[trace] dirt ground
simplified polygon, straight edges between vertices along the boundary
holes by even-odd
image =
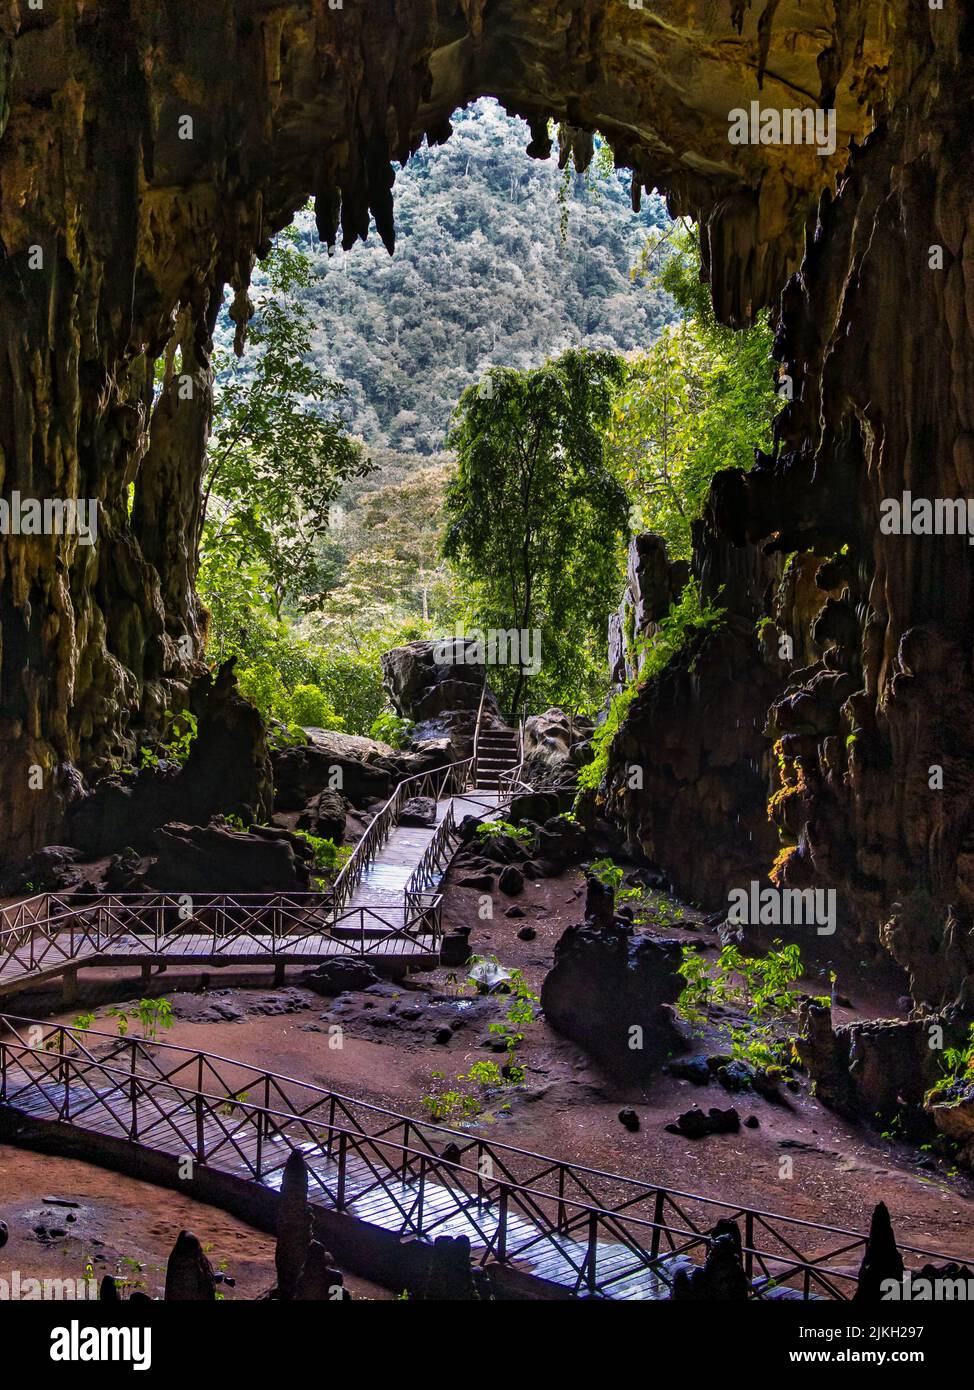
[[[39,1155],[0,1144],[0,1216],[9,1228],[9,1239],[0,1256],[0,1298],[9,1296],[15,1270],[23,1292],[26,1280],[99,1281],[108,1273],[123,1281],[128,1291],[139,1289],[154,1297],[163,1296],[167,1258],[181,1230],[191,1231],[198,1237],[215,1271],[224,1276],[217,1295],[227,1300],[260,1298],[275,1284],[274,1239],[219,1210],[169,1190],[68,1159]],[[353,1276],[346,1276],[345,1283],[357,1297],[386,1299],[391,1295]],[[84,1283],[72,1291],[81,1297],[90,1291]]]
[[[588,1166],[793,1216],[863,1230],[877,1201],[886,1201],[900,1242],[969,1257],[974,1253],[974,1184],[939,1159],[841,1120],[808,1094],[807,1082],[782,1105],[658,1074],[645,1088],[617,1085],[541,1019],[528,1026],[522,1052],[525,1084],[479,1121],[490,1138]],[[489,1024],[503,1015],[504,995],[482,1000],[463,990],[465,972],[441,968],[328,1000],[300,985],[301,970],[292,971],[284,987],[274,989],[269,973],[169,971],[154,978],[149,992],[171,1000],[176,1022],[165,1038],[329,1087],[360,1099],[423,1117],[421,1098],[491,1056]],[[51,1160],[0,1149],[0,1211],[12,1228],[37,1224],[29,1215],[54,1188],[83,1201],[88,1228],[105,1242],[103,1268],[120,1258],[136,1258],[153,1276],[181,1226],[190,1225],[238,1281],[228,1296],[251,1297],[273,1282],[270,1242],[228,1217],[163,1191],[70,1163],[55,1182]],[[522,973],[537,993],[564,928],[581,920],[584,889],[581,874],[571,874],[527,884],[518,900],[495,895],[491,920],[479,920],[479,892],[452,886],[447,894],[446,925],[473,925],[472,949]],[[838,972],[839,1018],[896,1016],[903,983],[894,972],[828,959],[825,946],[800,987],[813,995],[827,993],[830,968]],[[54,987],[7,1002],[8,1011],[71,1022],[80,1011],[96,1013],[96,1026],[114,1032],[106,1007],[144,993],[137,971],[82,971],[79,1002],[65,1015]],[[734,1105],[759,1126],[693,1142],[664,1128],[693,1103],[702,1107]],[[720,945],[699,914],[661,902],[651,910],[647,931],[700,943],[708,960]],[[50,1262],[59,1240],[21,1235],[25,1263]],[[617,1118],[622,1106],[635,1108],[641,1127],[630,1133]],[[849,995],[849,979],[869,980],[869,989]],[[73,1245],[68,1263],[80,1264],[82,1247]],[[515,904],[525,914],[511,919],[504,912]],[[536,933],[529,942],[517,935],[526,926]],[[341,1025],[341,1047],[334,1046],[334,1026]],[[10,1245],[0,1259],[9,1265]]]

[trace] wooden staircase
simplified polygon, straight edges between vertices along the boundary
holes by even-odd
[[[520,739],[517,730],[501,729],[482,729],[478,736],[474,770],[475,788],[483,790],[495,790],[499,788],[501,775],[517,766],[520,760]]]

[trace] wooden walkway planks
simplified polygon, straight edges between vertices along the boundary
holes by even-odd
[[[0,958],[0,996],[82,967],[177,965],[308,965],[330,957],[365,954],[393,969],[434,968],[440,958],[436,935],[417,931],[414,917],[407,923],[406,886],[434,838],[435,828],[395,826],[361,879],[337,921],[328,921],[328,909],[314,907],[302,915],[291,912],[295,930],[265,934],[247,925],[238,932],[192,932],[177,928],[158,937],[120,929],[110,941],[95,933],[96,907],[76,915],[74,926],[59,933],[56,924],[33,930]],[[495,791],[470,791],[438,800],[436,827],[451,813],[457,823],[469,814],[479,817],[496,813],[500,795]],[[439,871],[429,886],[436,887],[443,876]],[[64,948],[57,945],[60,934],[64,936]]]

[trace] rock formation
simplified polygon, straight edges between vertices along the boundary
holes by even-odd
[[[544,979],[540,998],[542,1007],[550,1026],[579,1044],[614,1075],[626,1078],[645,1078],[668,1055],[683,1046],[670,1011],[685,983],[677,971],[682,956],[678,945],[635,934],[629,924],[613,915],[613,892],[594,879],[589,879],[585,922],[567,929],[555,947],[553,966]]]
[[[455,638],[440,642],[416,641],[382,654],[384,687],[398,715],[414,721],[416,739],[449,739],[456,759],[464,759],[472,755],[474,735],[482,697],[487,727],[500,719],[496,698],[486,683],[487,671],[473,639]]]

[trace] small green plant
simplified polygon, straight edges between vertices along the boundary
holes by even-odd
[[[943,1074],[932,1087],[931,1094],[935,1096],[951,1093],[964,1086],[974,1084],[974,1022],[969,1027],[968,1041],[962,1048],[944,1048],[940,1061]]]
[[[351,856],[352,848],[347,846],[337,846],[333,839],[315,836],[308,832],[299,830],[294,832],[304,840],[312,850],[315,867],[325,873],[339,871]]]
[[[532,992],[525,981],[521,971],[514,969],[509,978],[510,1002],[503,1021],[490,1023],[488,1031],[504,1041],[507,1059],[503,1075],[509,1084],[516,1085],[523,1083],[525,1072],[518,1058],[518,1049],[524,1038],[524,1029],[535,1021],[535,1006],[539,1001],[538,996]]]
[[[678,973],[682,975],[686,982],[677,1002],[677,1009],[686,1020],[696,1027],[703,1023],[707,1012],[713,1001],[713,983],[706,963],[700,953],[691,947],[684,947]]]
[[[184,765],[188,758],[193,744],[198,734],[198,719],[190,710],[184,710],[174,714],[171,710],[165,710],[165,717],[170,720],[167,742],[163,744],[162,750],[169,760]]]
[[[85,1031],[91,1029],[95,1021],[95,1013],[81,1013],[74,1020],[72,1026],[80,1030]]]
[[[152,1041],[158,1036],[159,1029],[170,1029],[175,1022],[170,1001],[164,998],[154,999],[143,998],[127,1010],[115,1005],[107,1011],[108,1015],[116,1020],[118,1036],[123,1037],[128,1035],[130,1023],[132,1017],[140,1024],[142,1031],[142,1039]]]
[[[168,1030],[174,1023],[172,1005],[167,998],[150,999],[144,998],[138,1001],[133,1010],[134,1014],[142,1029],[143,1039],[152,1040],[156,1038],[160,1029]]]
[[[416,725],[414,721],[397,715],[390,711],[382,711],[373,722],[370,729],[370,737],[386,743],[397,749],[405,749],[411,742]]]
[[[117,1006],[113,1006],[107,1010],[108,1016],[116,1020],[117,1031],[119,1037],[123,1037],[127,1036],[129,1027],[129,1020],[128,1013],[123,1009]]]
[[[282,751],[287,748],[303,745],[308,741],[304,728],[297,724],[292,722],[286,724],[279,721],[273,721],[268,725],[267,738],[268,744],[274,751]]]
[[[614,864],[610,858],[603,858],[589,865],[587,872],[605,886],[617,891],[621,886],[625,872],[623,868]]]
[[[529,844],[533,839],[533,833],[528,827],[515,825],[509,822],[499,819],[481,822],[476,828],[476,835],[481,838],[489,838],[495,835],[503,835],[514,839],[521,844]]]

